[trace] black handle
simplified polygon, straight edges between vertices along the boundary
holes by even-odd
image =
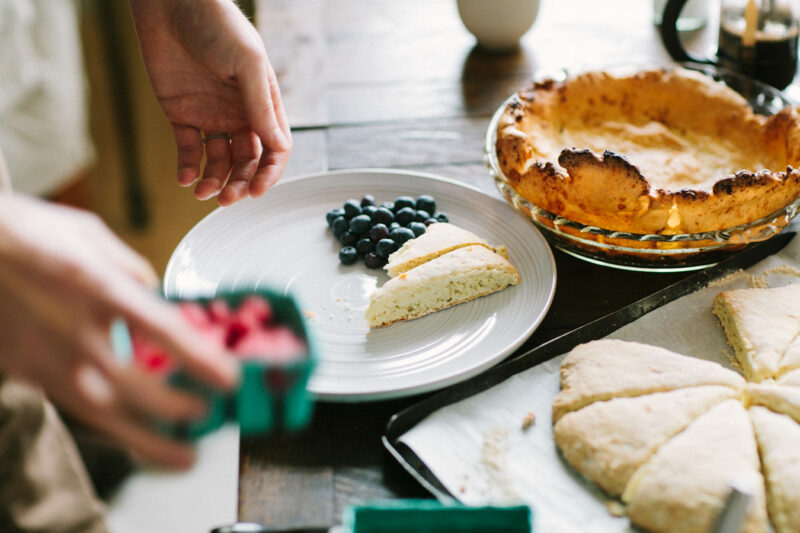
[[[675,61],[682,62],[691,62],[705,64],[716,64],[712,58],[707,58],[694,56],[688,53],[679,40],[677,25],[678,18],[687,0],[668,0],[664,9],[662,16],[660,30],[662,41],[669,54]]]

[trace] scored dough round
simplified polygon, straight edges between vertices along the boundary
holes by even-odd
[[[752,383],[718,364],[639,343],[605,339],[578,346],[565,357],[561,367],[561,391],[553,402],[554,439],[565,460],[586,478],[613,496],[621,495],[631,522],[647,531],[662,533],[706,533],[722,508],[732,486],[743,486],[754,494],[744,531],[749,533],[768,532],[767,511],[779,533],[800,531],[800,514],[787,502],[800,502],[800,371],[791,372],[778,379]],[[773,440],[772,434],[781,430],[783,437]]]

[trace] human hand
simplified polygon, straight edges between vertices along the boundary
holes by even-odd
[[[206,168],[195,189],[195,197],[205,200],[218,194],[218,202],[225,207],[249,195],[259,197],[278,180],[288,161],[291,148],[291,134],[282,104],[276,76],[268,60],[262,39],[232,0],[131,0],[132,12],[145,64],[156,95],[171,124],[178,148],[178,183],[188,187],[199,177],[203,150],[202,136],[230,133],[230,139],[215,138],[205,143]]]
[[[167,386],[161,379],[115,361],[108,328],[113,320],[122,317],[133,331],[166,348],[180,365],[200,379],[226,389],[236,382],[234,364],[217,348],[203,341],[172,306],[157,297],[149,286],[155,285],[157,278],[148,263],[116,238],[95,215],[22,197],[0,194],[0,371],[42,387],[52,402],[83,422],[103,432],[146,461],[178,469],[192,464],[192,450],[187,445],[170,440],[152,431],[147,419],[184,420],[195,418],[206,412],[203,400]]]

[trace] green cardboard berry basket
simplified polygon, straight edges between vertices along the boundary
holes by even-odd
[[[268,289],[259,288],[255,289],[221,289],[213,297],[187,298],[171,297],[167,299],[173,303],[194,302],[204,306],[215,300],[223,300],[234,310],[248,296],[258,296],[266,300],[271,306],[274,323],[288,326],[307,346],[307,356],[290,362],[271,363],[258,358],[242,358],[240,366],[240,380],[237,389],[231,392],[217,390],[179,369],[169,374],[166,379],[172,385],[203,397],[208,402],[208,414],[203,419],[178,423],[158,422],[158,428],[165,433],[178,438],[193,440],[218,429],[227,421],[238,421],[242,435],[258,435],[296,432],[304,428],[310,420],[313,409],[313,403],[306,389],[309,378],[318,360],[318,354],[314,337],[294,298]],[[112,328],[112,341],[121,360],[129,360],[130,341],[127,329],[115,324]]]
[[[205,306],[213,300],[223,300],[234,310],[249,296],[260,296],[270,304],[273,314],[273,322],[289,327],[307,346],[306,357],[288,362],[272,364],[256,357],[242,360],[239,386],[233,393],[227,394],[200,383],[180,370],[172,374],[168,380],[175,385],[203,395],[209,401],[209,414],[205,419],[176,426],[171,432],[178,436],[194,439],[217,429],[228,420],[238,421],[242,435],[261,435],[276,432],[295,432],[304,428],[312,416],[313,404],[306,388],[309,379],[318,359],[315,340],[296,301],[291,295],[281,294],[269,289],[220,289],[213,297],[195,298],[169,298],[174,302],[194,302]]]

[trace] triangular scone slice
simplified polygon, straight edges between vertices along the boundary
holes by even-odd
[[[749,380],[758,381],[776,376],[781,365],[781,360],[788,347],[800,331],[800,284],[764,289],[740,289],[721,292],[714,299],[713,312],[719,319],[724,328],[729,344],[734,348],[736,357]]]
[[[366,314],[367,321],[370,327],[386,326],[398,321],[412,319],[498,291],[520,282],[520,277],[516,269],[503,257],[483,246],[467,246],[447,253],[388,280],[383,286],[373,292]]]
[[[722,510],[733,485],[743,487],[752,492],[753,498],[746,514],[745,522],[741,531],[749,533],[766,533],[768,529],[764,492],[764,481],[760,471],[759,457],[753,429],[746,411],[739,400],[727,400],[699,417],[683,431],[665,444],[634,474],[623,494],[623,501],[628,504],[627,511],[631,522],[653,533],[708,533]]]
[[[800,368],[800,332],[796,335],[785,351],[780,363],[778,374],[780,376]]]
[[[419,265],[458,248],[473,245],[479,245],[491,249],[493,248],[483,239],[471,232],[449,223],[434,223],[427,227],[425,233],[404,243],[401,247],[389,256],[388,261],[384,268],[388,273],[390,277],[394,277]]]
[[[755,430],[767,487],[769,515],[777,533],[800,533],[800,425],[787,416],[774,413],[763,407],[756,406],[750,408],[749,413]]]
[[[746,390],[747,405],[759,405],[767,407],[776,412],[789,416],[800,423],[800,387],[784,386],[772,382],[766,383],[763,382],[758,384],[747,384]]]
[[[567,356],[561,364],[561,391],[553,402],[553,420],[557,421],[565,413],[579,409],[595,401],[619,397],[637,396],[657,392],[664,392],[680,388],[703,385],[723,385],[740,389],[745,383],[744,379],[734,371],[726,369],[717,363],[675,353],[659,347],[632,342],[604,339],[577,346]]]
[[[696,418],[721,402],[738,396],[737,391],[731,387],[717,386],[699,386],[629,398],[618,398],[593,403],[579,410],[565,414],[554,426],[555,441],[566,459],[576,470],[611,494],[617,496],[621,495],[634,472],[665,442],[683,430]]]
[[[800,387],[800,369],[789,372],[781,376],[777,381],[778,384],[790,386],[795,386]]]

